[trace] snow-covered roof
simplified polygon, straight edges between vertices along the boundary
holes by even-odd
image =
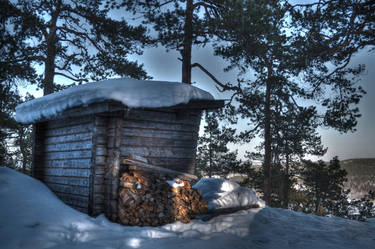
[[[130,108],[153,108],[170,107],[182,104],[186,104],[191,100],[214,100],[213,96],[207,92],[189,84],[173,82],[136,80],[128,78],[122,78],[107,80],[76,86],[23,103],[16,107],[16,121],[23,123],[32,123],[39,120],[52,118],[65,110],[73,107],[84,106],[94,103],[109,101],[117,101],[121,102],[126,106]]]

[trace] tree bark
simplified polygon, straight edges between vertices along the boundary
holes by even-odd
[[[46,95],[54,92],[54,80],[55,72],[56,64],[55,66],[56,50],[56,45],[57,41],[56,30],[58,17],[60,13],[61,9],[61,0],[58,0],[55,5],[55,9],[51,15],[51,21],[49,29],[49,33],[46,41],[47,45],[45,68],[43,83],[43,87],[44,95]]]
[[[270,109],[271,101],[271,82],[272,70],[271,66],[268,66],[268,76],[266,84],[265,108],[265,117],[264,124],[265,141],[265,145],[264,168],[264,199],[267,205],[270,205],[271,201],[271,123],[271,107]]]
[[[283,208],[288,208],[289,200],[289,189],[290,185],[289,176],[289,155],[286,155],[286,161],[284,181],[283,198]]]
[[[182,82],[186,83],[191,84],[191,61],[192,41],[193,37],[192,36],[192,30],[193,8],[193,0],[187,0],[186,2],[186,6],[184,30],[184,44],[182,52]]]
[[[45,64],[45,70],[43,82],[43,91],[44,95],[50,94],[54,92],[54,85],[55,65],[55,59],[56,55],[55,46],[52,42],[48,42],[47,45],[47,58]]]

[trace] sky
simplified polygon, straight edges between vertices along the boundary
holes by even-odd
[[[328,149],[327,154],[321,159],[329,161],[332,157],[337,156],[342,160],[353,158],[368,158],[375,157],[375,90],[375,73],[374,69],[375,63],[375,51],[371,52],[364,50],[354,56],[350,65],[366,64],[366,69],[358,83],[365,89],[367,93],[362,99],[359,106],[362,117],[358,119],[357,131],[353,133],[342,134],[332,129],[319,129],[323,143]],[[136,58],[144,64],[146,71],[152,76],[154,80],[177,81],[181,81],[181,64],[179,60],[179,54],[173,50],[168,52],[163,48],[153,48],[145,50],[143,55]],[[194,48],[192,56],[192,62],[199,62],[213,74],[222,82],[233,82],[237,76],[236,72],[224,72],[223,69],[228,64],[222,59],[214,55],[211,47],[207,46],[203,48]],[[216,99],[228,99],[228,95],[222,93],[217,90],[213,81],[197,68],[194,68],[192,72],[192,81],[199,87],[210,92]],[[239,154],[243,155],[246,150],[252,150],[259,143],[259,139],[257,139],[250,144],[231,146],[231,147],[239,150]],[[241,129],[245,128],[245,122],[241,122],[237,127]],[[310,158],[314,160],[319,159],[315,157]]]
[[[353,56],[350,66],[357,66],[360,64],[366,64],[366,70],[358,83],[368,92],[362,99],[359,106],[362,117],[358,119],[357,131],[353,133],[340,134],[340,133],[331,129],[326,129],[320,128],[319,133],[321,134],[323,143],[328,149],[327,154],[321,159],[330,160],[334,156],[338,156],[340,160],[355,158],[375,158],[375,111],[372,109],[375,108],[375,51],[363,50]],[[181,80],[181,63],[178,59],[181,55],[177,52],[172,50],[168,51],[163,47],[145,48],[143,54],[139,56],[138,55],[130,56],[130,58],[144,64],[144,69],[154,80],[180,82]],[[231,82],[236,81],[237,75],[237,71],[224,72],[223,70],[227,65],[226,61],[218,57],[213,55],[213,49],[209,45],[204,47],[194,47],[192,53],[192,63],[199,62],[221,82]],[[217,90],[214,82],[204,73],[197,68],[193,68],[192,73],[192,82],[196,86],[211,93],[217,99],[227,99],[231,96],[227,93],[222,93]],[[249,144],[237,145],[231,145],[231,149],[238,149],[241,158],[246,150],[253,151],[255,146],[259,143],[260,139],[256,139]],[[26,90],[31,92],[37,97],[43,96],[41,91],[35,91],[35,87],[29,86],[21,91],[24,95]],[[71,82],[61,77],[55,77],[55,82],[61,84]],[[236,128],[242,130],[246,128],[246,122],[240,121]],[[112,13],[112,18],[115,17],[121,14],[116,13]],[[316,160],[322,158],[310,157],[310,159]],[[203,126],[201,124],[201,133]]]
[[[342,134],[332,129],[319,128],[319,132],[322,137],[323,145],[329,148],[326,155],[321,158],[313,157],[307,157],[313,160],[322,159],[326,161],[330,160],[333,156],[338,156],[340,160],[355,158],[375,158],[375,72],[374,68],[375,64],[375,51],[362,50],[353,57],[351,65],[366,64],[366,70],[358,83],[365,89],[367,93],[362,99],[359,106],[362,117],[358,119],[357,132]],[[144,64],[144,68],[149,75],[155,80],[181,82],[181,62],[177,59],[181,56],[175,51],[167,51],[162,47],[156,48],[145,48],[143,55],[137,56],[133,56],[132,59]],[[235,71],[225,72],[223,70],[228,63],[219,57],[213,55],[213,49],[209,46],[206,47],[194,48],[192,55],[192,62],[198,62],[214,75],[222,82],[232,82],[236,80],[237,74]],[[199,69],[193,67],[192,76],[193,84],[198,87],[211,93],[217,99],[229,99],[228,94],[224,94],[217,90],[214,82]],[[254,147],[258,145],[261,139],[255,139],[250,144],[230,145],[230,149],[237,149],[241,158],[242,158],[246,151],[254,151]],[[240,121],[236,128],[241,131],[246,128],[246,121]],[[42,91],[36,92],[32,87],[27,89],[38,97],[42,96]],[[59,83],[66,82],[63,78],[55,78],[55,82]],[[203,126],[201,124],[201,134]]]

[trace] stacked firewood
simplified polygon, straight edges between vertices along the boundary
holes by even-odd
[[[174,176],[166,174],[159,174],[136,170],[129,170],[121,175],[120,184],[118,206],[118,215],[120,223],[125,225],[148,226],[157,226],[178,221],[186,223],[190,221],[195,215],[202,214],[207,212],[207,202],[202,199],[200,190],[191,188],[189,181],[177,179],[172,182],[170,181]]]

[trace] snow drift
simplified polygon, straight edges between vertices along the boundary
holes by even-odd
[[[40,249],[46,248],[61,249],[75,248],[86,249],[104,248],[108,249],[129,248],[149,248],[156,249],[185,248],[197,249],[246,248],[273,248],[277,249],[296,248],[330,248],[373,249],[375,241],[375,223],[366,223],[333,217],[322,217],[267,207],[247,210],[231,214],[218,216],[206,222],[195,220],[187,224],[178,222],[160,227],[127,227],[109,222],[104,216],[92,218],[75,210],[64,204],[43,184],[37,180],[7,168],[0,167],[0,248],[5,249],[21,248]],[[232,189],[229,193],[233,190],[233,186],[226,186],[226,190]]]
[[[255,192],[251,189],[239,186],[241,185],[232,181],[220,178],[203,178],[192,187],[197,188],[202,190],[202,196],[204,200],[208,201],[208,210],[221,209],[252,206],[265,207],[265,203],[257,197]]]
[[[136,80],[129,78],[121,78],[119,79],[114,79],[85,84],[76,86],[26,102],[17,106],[15,120],[21,123],[32,123],[43,118],[50,118],[67,109],[74,107],[89,105],[90,104],[110,100],[122,102],[126,106],[132,108],[152,108],[169,107],[181,104],[185,104],[192,100],[214,100],[213,96],[207,92],[189,84],[173,82]]]

